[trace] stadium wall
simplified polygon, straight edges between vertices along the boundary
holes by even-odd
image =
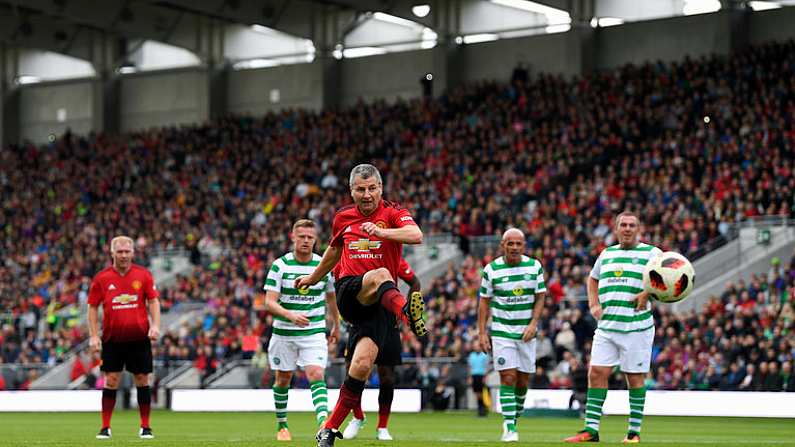
[[[369,102],[378,99],[393,101],[398,98],[408,99],[419,97],[422,93],[422,88],[420,82],[421,77],[430,72],[435,73],[434,66],[434,55],[439,54],[432,50],[421,50],[342,60],[341,79],[342,101],[343,105],[355,104],[359,99]],[[433,80],[435,86],[442,85],[442,80],[437,78]]]
[[[542,72],[572,76],[580,73],[579,59],[574,59],[566,56],[578,50],[570,45],[572,41],[572,33],[559,33],[502,40],[473,45],[467,45],[463,47],[463,80],[467,82],[486,79],[496,79],[504,82],[510,80],[513,68],[521,62],[534,74]]]
[[[309,64],[302,64],[259,69],[233,71],[229,73],[227,88],[227,97],[228,111],[233,113],[250,114],[262,114],[287,108],[305,108],[313,110],[318,110],[322,108],[323,96],[323,72],[322,65],[318,62]],[[279,95],[277,99],[271,95]]]
[[[209,119],[209,82],[208,73],[202,69],[185,69],[154,72],[140,73],[122,77],[120,89],[120,109],[121,131],[129,131],[153,127],[200,123]]]
[[[76,134],[86,134],[93,130],[93,117],[95,112],[93,98],[93,85],[95,81],[83,79],[84,80],[64,81],[44,84],[34,85],[21,89],[19,102],[20,106],[19,116],[20,138],[38,142],[45,142],[49,134],[62,135],[68,127]]]
[[[609,69],[629,63],[641,63],[652,60],[672,61],[680,60],[689,55],[695,57],[712,54],[727,55],[730,51],[730,21],[726,13],[721,12],[714,14],[704,14],[632,23],[599,29],[596,35],[595,45],[596,49],[595,69]]]
[[[751,15],[750,22],[750,44],[758,44],[775,40],[784,40],[795,39],[795,7],[787,7],[778,9],[757,12]]]

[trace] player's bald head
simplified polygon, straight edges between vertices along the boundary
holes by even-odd
[[[517,228],[510,228],[504,232],[502,236],[502,241],[505,241],[509,239],[516,238],[523,240],[525,239],[525,236],[523,232]]]

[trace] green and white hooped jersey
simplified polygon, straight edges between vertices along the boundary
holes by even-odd
[[[643,331],[653,327],[654,323],[651,311],[651,305],[647,303],[647,309],[640,311],[636,311],[634,297],[643,290],[643,272],[648,261],[662,252],[659,248],[645,243],[639,243],[633,248],[625,250],[616,245],[607,248],[602,251],[591,271],[590,276],[598,281],[598,298],[604,312],[598,323],[598,328],[607,331],[627,333]]]
[[[540,261],[523,255],[519,264],[514,266],[507,265],[503,257],[499,257],[484,267],[479,297],[490,299],[490,308],[492,313],[491,336],[521,341],[522,333],[531,320],[536,294],[546,292],[542,266]]]
[[[321,257],[313,253],[312,260],[307,263],[301,263],[296,260],[292,251],[274,261],[267,276],[264,290],[279,293],[278,303],[287,310],[299,312],[305,315],[310,321],[309,325],[305,327],[297,326],[287,319],[279,316],[274,316],[273,334],[283,336],[307,336],[320,333],[325,333],[325,308],[326,304],[325,293],[333,291],[333,285],[330,274],[307,290],[299,290],[294,287],[295,279],[311,274],[320,262]]]

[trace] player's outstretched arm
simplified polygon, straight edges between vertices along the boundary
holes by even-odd
[[[397,228],[380,228],[371,222],[362,223],[362,229],[369,234],[379,238],[412,245],[421,244],[423,240],[423,234],[420,228],[416,225],[407,225]]]
[[[329,245],[324,254],[319,264],[310,275],[298,278],[295,283],[296,288],[304,288],[314,285],[328,274],[340,260],[342,253],[342,246],[337,246]]]

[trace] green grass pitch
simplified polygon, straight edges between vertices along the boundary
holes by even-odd
[[[138,416],[136,411],[115,411],[112,423],[113,440],[94,440],[100,424],[99,413],[0,413],[0,446],[141,446],[147,444],[154,446],[283,446],[314,446],[315,423],[311,413],[293,413],[288,416],[294,440],[289,443],[276,443],[275,438],[275,418],[273,413],[178,413],[167,411],[155,411],[151,418],[156,440],[142,440],[137,437]],[[644,444],[679,446],[795,446],[795,420],[758,418],[654,417],[644,418],[642,438]],[[394,414],[390,421],[390,431],[395,439],[391,444],[409,447],[438,447],[442,444],[457,446],[498,446],[502,417],[493,413],[487,418],[476,418],[472,412],[448,413]],[[561,440],[582,428],[582,421],[577,419],[533,418],[526,417],[519,420],[520,444],[539,446],[562,446]],[[626,431],[626,416],[608,416],[603,418],[601,434],[602,443],[619,444]],[[369,413],[367,423],[356,440],[338,440],[334,447],[389,445],[375,440],[376,414]]]

